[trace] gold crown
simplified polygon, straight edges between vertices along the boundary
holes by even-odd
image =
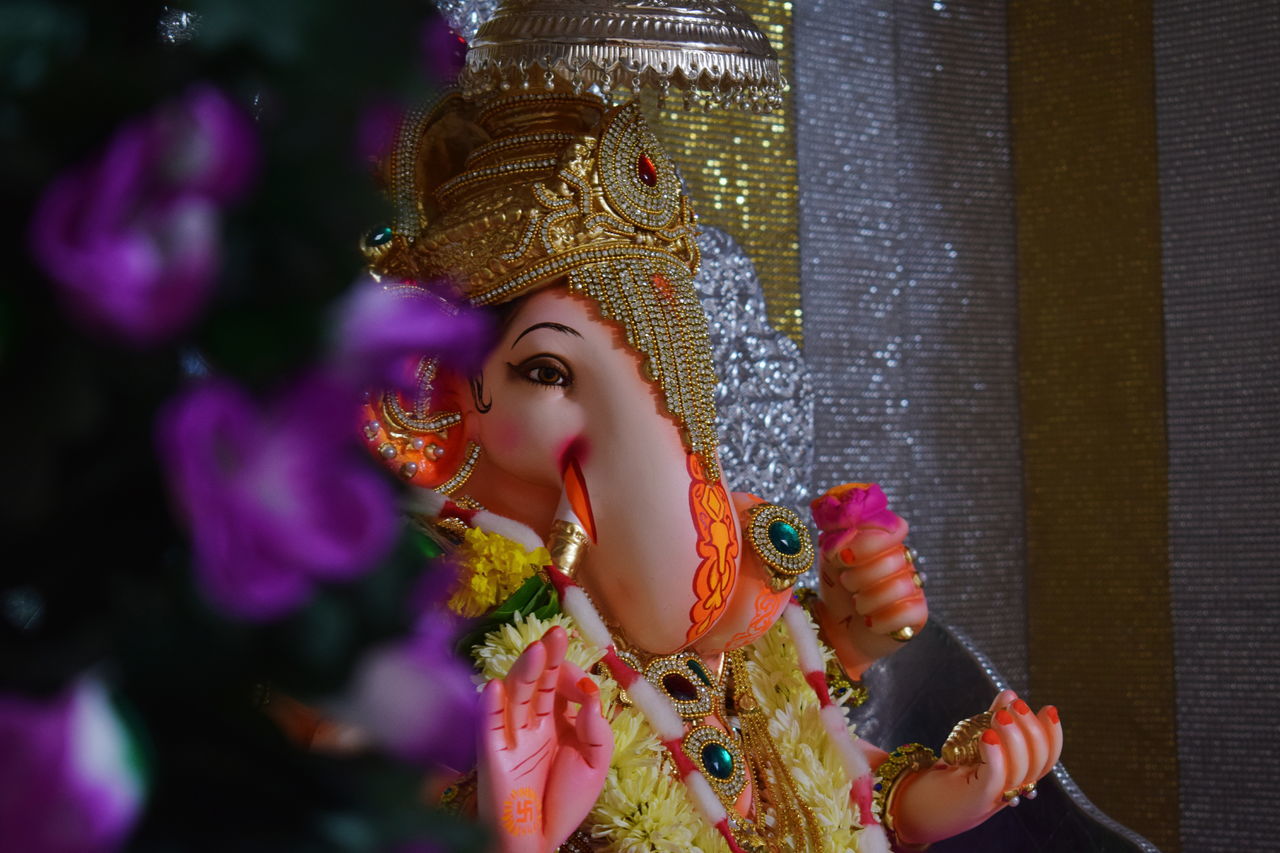
[[[368,249],[375,272],[419,280],[449,278],[474,305],[501,304],[559,280],[593,300],[604,317],[620,324],[630,345],[643,354],[645,374],[663,389],[666,407],[683,429],[686,447],[699,456],[709,476],[719,477],[713,396],[714,380],[706,319],[692,281],[699,265],[695,218],[673,160],[665,153],[634,102],[612,109],[596,98],[563,94],[506,97],[475,104],[453,94],[433,109],[408,116],[389,164],[397,220],[391,238]]]

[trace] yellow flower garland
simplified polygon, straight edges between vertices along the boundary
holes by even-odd
[[[600,688],[602,705],[610,716],[615,749],[603,790],[587,819],[594,843],[610,853],[643,853],[678,850],[690,853],[725,853],[728,847],[718,833],[700,818],[665,755],[665,751],[638,710],[618,704],[616,684],[610,679],[591,675]],[[859,851],[859,817],[849,799],[850,786],[836,751],[823,732],[816,696],[802,676],[786,628],[780,623],[747,650],[747,669],[754,694],[769,717],[769,730],[796,783],[797,790],[822,825],[825,850],[831,853]],[[554,625],[562,625],[570,635],[568,657],[588,671],[596,656],[589,651],[568,616],[559,615],[547,620],[523,616],[488,635],[474,653],[485,679],[503,676],[525,648]]]
[[[456,554],[461,570],[457,584],[448,602],[449,609],[463,617],[478,617],[504,601],[521,586],[526,579],[551,561],[546,548],[540,547],[531,552],[519,544],[499,534],[488,532],[478,528],[468,528]]]

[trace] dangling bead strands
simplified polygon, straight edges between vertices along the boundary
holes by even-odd
[[[827,684],[824,663],[816,633],[802,606],[793,599],[784,610],[783,619],[796,650],[799,663],[804,676],[816,695],[820,705],[819,715],[825,731],[838,752],[844,770],[852,785],[850,800],[857,809],[864,832],[867,853],[891,853],[890,845],[882,827],[878,824],[871,808],[875,777],[868,763],[854,742],[841,708],[832,701]]]

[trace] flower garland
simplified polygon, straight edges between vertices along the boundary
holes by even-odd
[[[461,568],[457,583],[448,601],[448,607],[455,613],[467,618],[481,616],[508,598],[532,575],[550,562],[550,556],[545,548],[539,547],[531,551],[501,534],[473,527],[467,529],[457,552],[457,562]]]
[[[716,830],[701,820],[682,784],[667,764],[665,750],[638,709],[619,704],[617,686],[610,678],[592,675],[601,691],[602,706],[610,716],[615,749],[603,790],[587,819],[594,843],[610,853],[650,853],[655,850],[685,849],[691,853],[722,853],[728,848]],[[747,669],[752,689],[769,719],[769,732],[794,779],[798,791],[824,828],[825,849],[834,853],[860,850],[860,817],[850,803],[850,785],[836,749],[824,734],[817,700],[797,664],[796,655],[785,626],[778,624],[746,651]],[[561,614],[548,619],[521,616],[488,635],[473,652],[485,679],[504,676],[523,650],[555,624],[564,627],[570,636],[568,658],[589,671],[594,660],[569,616]]]

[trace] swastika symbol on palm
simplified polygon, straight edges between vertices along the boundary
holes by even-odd
[[[532,787],[524,787],[511,791],[504,801],[501,822],[503,829],[509,834],[519,836],[530,834],[538,831],[540,827],[540,808],[536,793]]]

